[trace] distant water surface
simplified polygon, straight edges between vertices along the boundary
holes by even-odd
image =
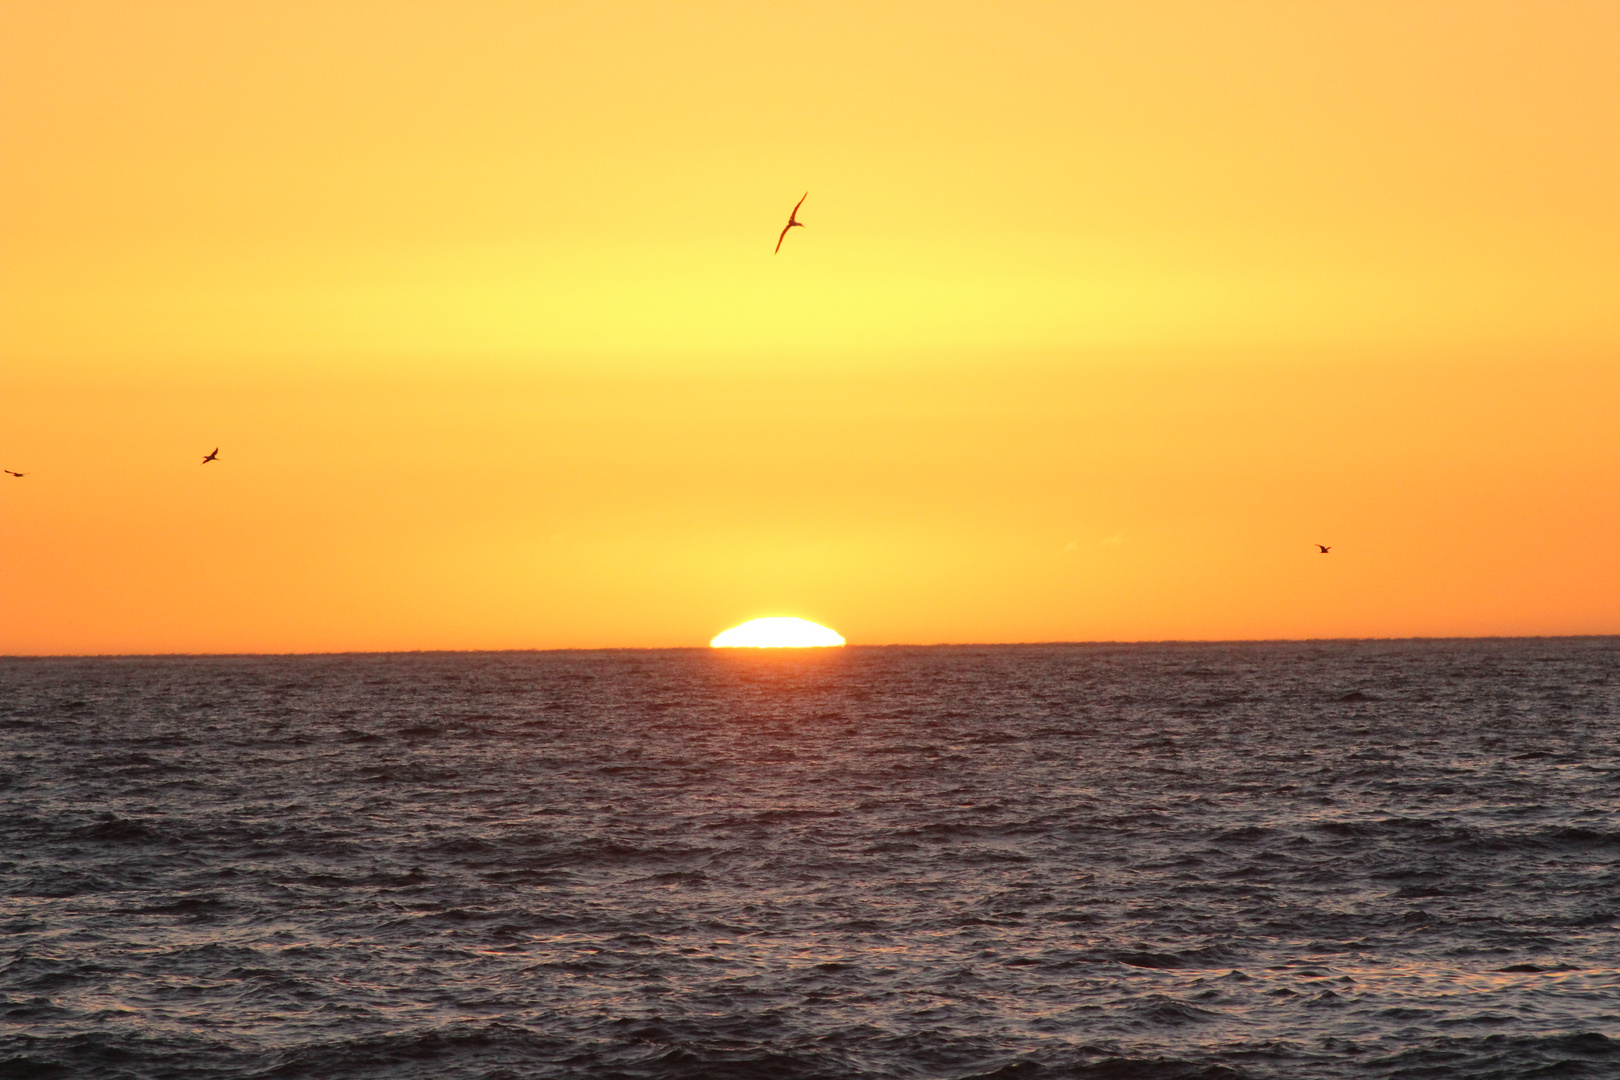
[[[763,655],[723,651],[0,660],[0,1077],[770,1078],[1431,1078],[1620,1077],[1620,639],[1202,645],[874,648]]]

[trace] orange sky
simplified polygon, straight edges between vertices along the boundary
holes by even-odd
[[[696,645],[747,617],[795,614],[831,625],[854,643],[1620,632],[1620,64],[1620,6],[1566,2],[965,4],[93,3],[7,1],[0,20],[0,465],[31,474],[0,485],[0,653],[48,653]],[[801,229],[770,255],[789,207],[808,188]]]

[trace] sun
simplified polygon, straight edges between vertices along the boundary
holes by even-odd
[[[752,620],[722,632],[711,640],[710,645],[717,648],[790,648],[844,646],[846,639],[830,629],[807,620],[794,617],[767,617]]]

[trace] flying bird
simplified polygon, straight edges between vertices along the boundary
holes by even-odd
[[[27,473],[14,471],[7,469],[0,469],[0,470],[13,477],[17,478],[21,478],[27,475]]]
[[[805,200],[807,196],[808,192],[806,192],[795,206],[790,214],[790,218],[788,222],[784,227],[779,237],[775,250],[772,254],[778,253],[784,238],[792,227],[805,227],[795,219],[797,211]]]
[[[1330,553],[1330,546],[1325,545],[1317,544],[1320,553],[1325,554]]]
[[[219,450],[218,446],[208,455],[201,461],[205,464],[217,460],[217,457]]]

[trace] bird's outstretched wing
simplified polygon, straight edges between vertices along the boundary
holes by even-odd
[[[789,224],[785,226],[781,232],[773,254],[779,253],[781,243],[792,226],[791,219]]]
[[[790,222],[795,222],[797,210],[800,208],[807,197],[808,192],[806,191],[790,213]]]

